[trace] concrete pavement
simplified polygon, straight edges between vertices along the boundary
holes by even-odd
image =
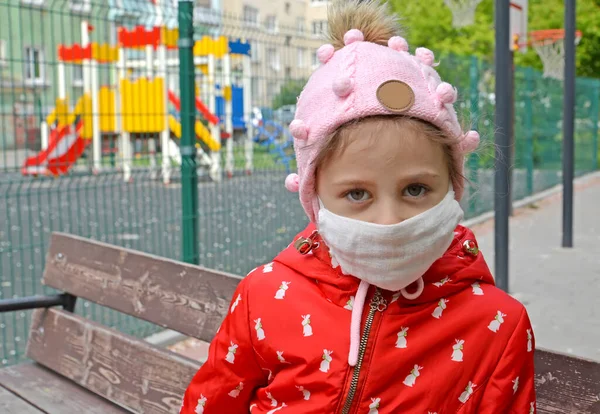
[[[574,248],[562,249],[562,191],[530,206],[517,209],[510,221],[509,267],[510,273],[509,277],[510,293],[526,306],[533,325],[537,346],[544,348],[600,361],[600,174],[596,173],[577,180],[574,205]],[[494,273],[494,244],[493,219],[478,225],[472,226],[489,267]]]

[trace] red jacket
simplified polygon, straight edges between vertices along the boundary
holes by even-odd
[[[425,288],[421,296],[414,300],[407,300],[403,296],[371,287],[365,304],[362,326],[371,325],[367,335],[362,335],[361,347],[364,352],[361,368],[348,366],[351,308],[359,281],[332,268],[326,246],[322,243],[308,254],[302,255],[291,245],[270,263],[254,270],[240,283],[231,303],[230,311],[210,347],[208,359],[192,380],[184,398],[181,414],[266,414],[350,413],[373,414],[404,413],[475,413],[480,414],[535,413],[533,350],[535,346],[530,321],[523,305],[496,287],[482,254],[477,251],[475,237],[469,229],[459,226],[449,250],[424,274]],[[301,235],[307,237],[315,229],[311,224]]]

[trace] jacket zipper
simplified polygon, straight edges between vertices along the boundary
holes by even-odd
[[[377,288],[373,297],[370,303],[370,308],[361,337],[357,362],[356,366],[354,368],[350,384],[350,387],[341,414],[349,414],[358,386],[360,373],[365,352],[367,347],[369,336],[372,326],[375,314],[377,311],[382,312],[387,308],[387,300],[383,297],[379,288]]]

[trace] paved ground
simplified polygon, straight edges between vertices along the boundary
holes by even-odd
[[[600,175],[596,174],[591,178],[580,181],[575,194],[574,249],[562,249],[562,192],[537,204],[535,209],[525,208],[517,210],[510,223],[510,292],[526,305],[533,325],[538,346],[549,349],[593,359],[600,361],[600,241]],[[493,221],[474,227],[481,248],[492,271],[494,264],[494,244]]]
[[[596,173],[578,180],[576,185],[575,208],[574,249],[561,249],[562,192],[541,200],[532,206],[516,209],[510,223],[510,292],[526,305],[533,325],[538,347],[572,354],[600,361],[600,274],[600,191],[600,174]],[[478,238],[480,246],[492,271],[494,266],[494,243],[493,220],[488,220],[472,227]],[[205,342],[192,339],[173,344],[170,349],[195,359],[205,360],[208,348]]]

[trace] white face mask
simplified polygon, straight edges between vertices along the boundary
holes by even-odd
[[[343,273],[352,275],[368,283],[389,291],[400,291],[416,281],[421,281],[421,277],[437,259],[443,255],[453,240],[455,228],[463,218],[463,210],[455,199],[454,191],[450,188],[449,192],[439,204],[420,214],[397,224],[389,225],[374,224],[337,215],[325,209],[322,203],[318,216],[318,231],[330,250],[334,264],[339,263]],[[418,291],[418,296],[423,287],[421,282]]]

